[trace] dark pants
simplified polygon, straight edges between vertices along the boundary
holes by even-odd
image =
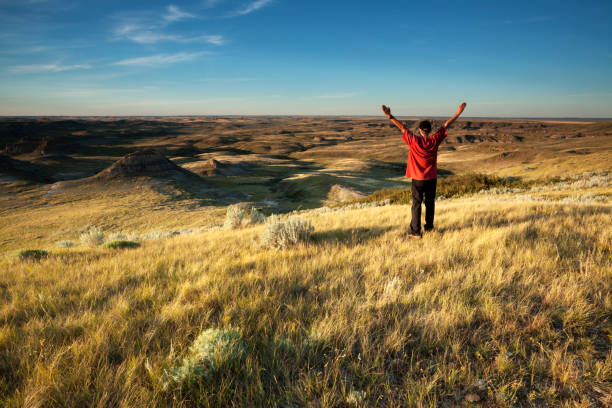
[[[410,229],[411,234],[421,234],[421,207],[424,198],[426,210],[424,230],[428,231],[433,229],[435,206],[435,197],[436,193],[437,179],[425,180],[416,180],[412,179],[412,219]]]

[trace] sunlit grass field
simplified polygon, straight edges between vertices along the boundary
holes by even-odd
[[[28,138],[3,127],[10,159],[0,158],[0,407],[460,407],[612,407],[612,183],[610,123],[561,124],[532,121],[458,121],[440,151],[436,230],[417,241],[405,236],[410,219],[410,183],[403,177],[406,149],[397,131],[377,118],[250,118],[237,119],[79,120],[59,123],[45,146],[58,155],[26,150],[51,134],[46,120],[14,120],[28,126]],[[309,239],[285,250],[264,249],[270,232],[264,224],[225,223],[229,205],[243,202],[260,215],[294,215],[315,228]],[[89,178],[136,149],[153,148],[194,175],[188,176],[125,174],[119,179]],[[83,172],[71,181],[64,177],[71,172]]]
[[[608,202],[531,201],[517,196],[472,196],[437,203],[436,230],[415,241],[404,236],[410,217],[410,206],[396,205],[362,209],[302,212],[316,229],[310,241],[286,250],[257,249],[256,243],[265,226],[210,231],[142,242],[140,248],[119,250],[92,248],[54,249],[43,260],[24,260],[8,255],[0,263],[0,406],[13,407],[277,406],[282,407],[410,406],[535,406],[600,407],[612,405],[612,208]]]

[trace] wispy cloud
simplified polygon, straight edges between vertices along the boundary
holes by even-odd
[[[530,24],[548,21],[554,20],[556,18],[553,16],[534,16],[525,18],[517,19],[511,19],[503,21],[504,24],[510,24],[508,25],[519,24]]]
[[[52,48],[51,47],[45,46],[31,46],[29,47],[25,46],[27,47],[22,47],[18,49],[10,49],[0,50],[0,54],[27,54],[34,53],[34,54],[48,51]]]
[[[257,0],[249,3],[243,6],[242,8],[238,9],[232,13],[231,12],[231,16],[241,16],[249,14],[262,8],[272,2],[272,0]]]
[[[206,53],[202,52],[193,53],[179,52],[181,53],[169,54],[160,54],[144,57],[124,59],[116,62],[112,65],[125,66],[147,66],[147,67],[172,64],[182,62],[191,61]]]
[[[222,45],[226,42],[222,35],[215,34],[201,35],[196,34],[190,35],[169,33],[167,29],[170,24],[183,20],[193,18],[198,18],[195,14],[188,13],[173,5],[169,5],[164,15],[153,15],[149,13],[133,13],[117,17],[118,21],[112,31],[115,40],[126,40],[141,44],[153,44],[161,42],[190,43],[201,42],[216,45]]]
[[[600,91],[602,92],[586,92],[582,93],[570,94],[567,96],[572,97],[605,97],[612,96],[612,92]]]
[[[210,78],[205,78],[197,80],[197,82],[246,82],[255,81],[259,80],[257,78],[245,77],[212,77]]]
[[[152,44],[160,42],[193,43],[198,42],[207,43],[215,45],[222,45],[226,42],[222,35],[210,35],[186,36],[166,33],[153,27],[147,27],[133,23],[128,23],[115,28],[115,37],[118,39],[126,39],[141,44]]]
[[[204,3],[204,7],[206,8],[210,8],[214,7],[222,1],[224,0],[205,0]]]
[[[313,98],[322,99],[339,99],[352,98],[357,96],[360,94],[357,92],[346,92],[344,93],[337,93],[321,95],[316,96]]]
[[[167,11],[163,18],[166,22],[175,22],[187,19],[197,18],[197,16],[193,14],[183,11],[177,6],[173,5],[167,6]]]
[[[87,88],[67,89],[57,93],[66,96],[74,97],[85,96],[100,96],[104,95],[125,94],[134,94],[147,92],[157,90],[157,87],[144,87],[140,88],[119,88],[115,89],[111,88]]]
[[[32,64],[30,65],[26,65],[14,66],[9,68],[9,72],[17,74],[30,74],[34,73],[55,72],[60,72],[73,70],[88,69],[93,68],[89,65],[84,64],[72,65],[46,64]]]

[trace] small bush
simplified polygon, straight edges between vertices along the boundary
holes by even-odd
[[[68,240],[63,240],[56,243],[57,248],[70,248],[74,246],[74,244],[72,241]]]
[[[101,228],[95,226],[91,226],[84,232],[80,235],[80,240],[83,245],[92,246],[98,246],[104,243],[104,234]]]
[[[144,240],[152,240],[166,238],[170,238],[181,234],[177,231],[155,231],[146,234],[141,238]]]
[[[108,233],[107,240],[110,241],[115,241],[128,240],[128,238],[125,234],[121,233],[114,232],[109,234]]]
[[[239,227],[242,223],[242,221],[247,211],[247,206],[240,204],[232,205],[227,207],[226,214],[226,218],[224,224],[224,229],[234,229]]]
[[[111,249],[115,249],[136,248],[141,246],[138,242],[122,240],[118,240],[116,241],[112,241],[105,244],[104,243],[104,248]]]
[[[243,225],[263,223],[267,217],[258,208],[243,204],[236,204],[228,207],[226,213],[226,218],[224,224],[224,229],[235,229]]]
[[[261,210],[255,207],[251,207],[250,210],[248,219],[247,219],[249,224],[259,224],[265,222],[266,217],[261,211]]]
[[[283,249],[301,242],[307,241],[314,230],[314,229],[309,221],[305,221],[295,216],[293,216],[287,219],[283,219],[277,215],[273,215],[266,220],[266,227],[261,238],[259,247],[264,248],[279,249]]]
[[[44,250],[32,249],[27,249],[25,250],[21,250],[18,254],[18,258],[22,260],[30,259],[33,260],[39,260],[47,256],[48,256],[48,252]]]
[[[366,394],[364,391],[352,390],[347,394],[346,401],[348,405],[353,406],[360,406],[364,405],[364,402],[366,398]]]
[[[172,384],[187,385],[203,380],[211,380],[216,373],[220,371],[227,371],[238,370],[240,362],[246,354],[246,348],[238,331],[233,330],[207,329],[201,333],[190,348],[188,354],[183,360],[182,365],[167,372],[166,385]]]

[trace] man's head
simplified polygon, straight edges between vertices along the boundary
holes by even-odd
[[[424,120],[419,122],[418,128],[422,135],[423,136],[427,136],[431,131],[431,122],[427,120]]]

